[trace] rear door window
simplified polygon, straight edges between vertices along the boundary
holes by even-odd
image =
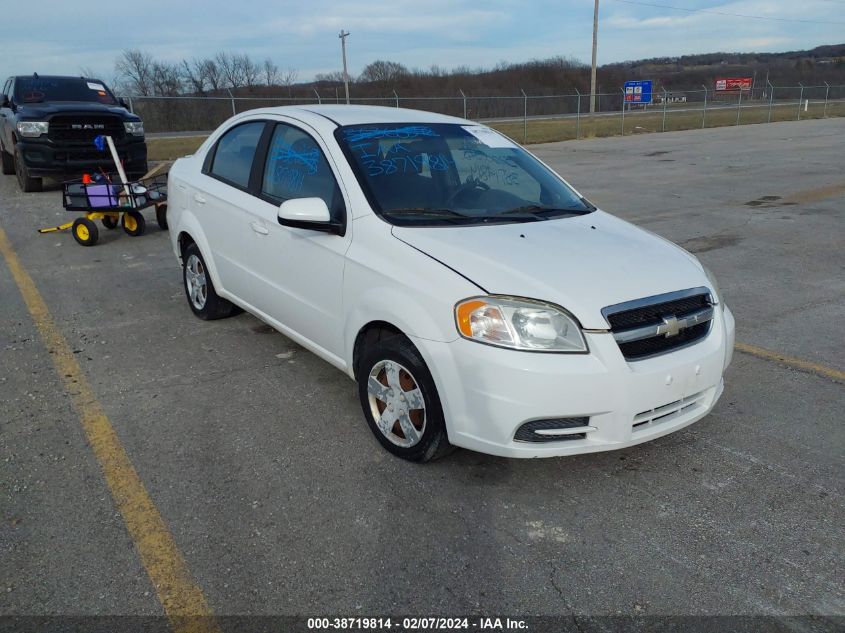
[[[258,144],[265,126],[265,121],[253,121],[235,127],[226,132],[217,142],[211,167],[209,171],[210,175],[242,189],[247,189],[253,162]]]

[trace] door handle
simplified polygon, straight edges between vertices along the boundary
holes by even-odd
[[[269,229],[263,225],[257,222],[251,222],[250,226],[254,232],[263,235],[269,235]]]
[[[206,199],[198,193],[194,193],[193,197],[195,202],[199,204],[204,204],[206,203]]]

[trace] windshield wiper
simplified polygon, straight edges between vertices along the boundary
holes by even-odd
[[[540,205],[525,205],[525,206],[508,209],[495,213],[494,216],[514,215],[523,213],[532,214],[536,217],[542,217],[546,214],[558,214],[556,213],[567,214],[582,215],[588,213],[589,209],[562,208],[560,207],[548,207]]]
[[[454,211],[449,209],[441,209],[421,208],[402,208],[383,210],[383,214],[398,215],[420,215],[442,217],[452,217],[464,219],[471,219],[471,217]]]

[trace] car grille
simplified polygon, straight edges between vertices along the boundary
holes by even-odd
[[[68,116],[56,115],[49,120],[48,138],[54,141],[91,144],[98,135],[107,135],[116,140],[124,137],[125,129],[122,121],[117,117],[105,115],[96,116],[88,115],[72,115]]]
[[[635,432],[645,430],[659,424],[676,420],[703,407],[706,390],[678,400],[637,414],[634,418],[632,427]]]
[[[604,308],[602,312],[607,321],[624,357],[628,360],[640,360],[682,348],[704,339],[710,331],[714,305],[710,291],[706,288],[701,287],[623,303]]]

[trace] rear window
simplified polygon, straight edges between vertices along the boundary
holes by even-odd
[[[110,105],[117,105],[117,100],[105,84],[97,80],[90,80],[79,78],[55,77],[18,77],[15,83],[15,99],[18,104],[61,101],[86,102],[92,102]]]

